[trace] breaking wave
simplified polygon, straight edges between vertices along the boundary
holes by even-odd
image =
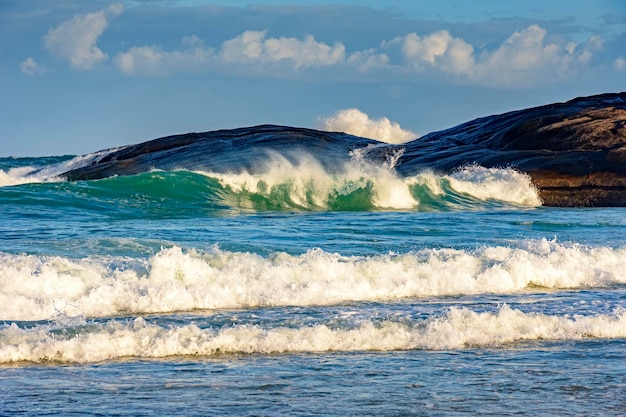
[[[471,347],[495,347],[521,341],[548,340],[579,340],[589,338],[626,338],[626,313],[619,311],[609,315],[575,316],[544,315],[523,312],[504,305],[495,312],[477,312],[467,308],[452,307],[440,317],[421,319],[405,319],[359,320],[341,325],[328,323],[294,327],[267,327],[251,324],[216,327],[205,327],[194,324],[162,324],[141,318],[126,320],[109,320],[103,323],[79,322],[60,331],[53,325],[40,325],[26,330],[13,324],[0,327],[0,364],[23,361],[38,362],[84,363],[127,358],[160,358],[185,355],[258,354],[324,352],[412,350],[420,349],[437,350],[461,349]]]
[[[226,173],[191,171],[153,171],[136,175],[114,177],[98,180],[59,183],[59,175],[71,166],[80,166],[98,158],[96,153],[43,167],[23,166],[0,170],[0,185],[11,186],[30,183],[30,187],[11,190],[13,196],[22,191],[19,198],[22,203],[31,199],[38,204],[45,204],[47,192],[54,193],[50,200],[62,200],[69,206],[73,206],[73,198],[83,206],[86,196],[92,201],[102,200],[103,204],[111,205],[110,212],[128,209],[138,210],[138,217],[145,211],[176,215],[193,209],[231,209],[261,211],[273,210],[327,211],[414,210],[429,211],[464,209],[475,209],[508,205],[534,207],[542,205],[537,192],[527,175],[508,168],[486,168],[478,166],[468,166],[448,175],[426,172],[407,177],[398,176],[393,169],[394,158],[382,167],[363,160],[356,155],[337,172],[330,173],[313,157],[301,157],[295,162],[275,153],[266,163],[262,173],[243,171],[236,173]]]
[[[366,256],[346,256],[314,249],[300,255],[292,255],[281,252],[264,257],[253,253],[224,251],[216,247],[206,252],[191,250],[186,251],[176,246],[164,249],[148,259],[126,257],[94,256],[78,259],[64,257],[0,253],[0,316],[5,320],[29,321],[51,319],[58,316],[104,317],[123,314],[165,313],[203,309],[251,308],[260,307],[332,305],[358,301],[385,301],[409,298],[493,293],[500,294],[520,292],[529,288],[570,289],[613,286],[626,283],[626,248],[590,247],[563,244],[546,240],[520,241],[517,247],[493,246],[470,250],[448,249],[425,249],[409,253]]]

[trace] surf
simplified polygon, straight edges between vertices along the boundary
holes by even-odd
[[[0,326],[0,363],[30,362],[43,363],[85,363],[118,360],[128,358],[165,358],[179,356],[208,356],[242,354],[294,354],[328,352],[427,350],[455,350],[471,348],[497,348],[517,342],[542,340],[565,341],[592,339],[617,339],[626,337],[626,315],[623,311],[608,314],[565,316],[527,313],[505,305],[494,311],[478,312],[466,307],[451,307],[441,315],[424,319],[388,317],[377,319],[329,321],[303,326],[266,326],[254,324],[238,324],[230,326],[200,326],[196,324],[169,324],[152,319],[139,318],[93,322],[66,322],[61,332],[53,324],[44,324],[25,329],[14,324]]]
[[[6,320],[29,321],[48,320],[60,315],[71,317],[105,317],[110,315],[164,313],[205,309],[259,308],[289,306],[322,306],[365,301],[386,301],[403,299],[488,294],[502,294],[563,289],[605,288],[626,283],[626,248],[592,247],[569,245],[547,240],[527,240],[515,246],[492,246],[473,249],[430,248],[404,253],[393,253],[370,256],[347,256],[314,248],[300,255],[277,252],[264,256],[247,252],[226,251],[215,247],[208,251],[184,250],[178,246],[164,248],[149,258],[134,257],[92,256],[75,259],[69,257],[0,253],[0,317]]]
[[[79,166],[102,155],[93,155],[66,160],[41,167],[31,165],[6,168],[0,171],[0,193],[4,194],[8,203],[14,198],[35,204],[58,204],[62,200],[69,206],[90,207],[94,210],[100,209],[111,214],[176,216],[221,210],[262,211],[376,211],[384,210],[431,211],[541,206],[541,201],[528,176],[510,168],[485,168],[475,165],[463,167],[449,174],[439,174],[429,170],[407,177],[398,176],[394,166],[401,153],[389,155],[382,165],[374,164],[355,151],[342,165],[335,165],[331,171],[315,157],[307,154],[299,154],[288,158],[278,153],[270,153],[258,162],[255,169],[232,172],[175,170],[171,171],[154,170],[140,174],[74,182],[65,181],[59,174],[69,166]]]

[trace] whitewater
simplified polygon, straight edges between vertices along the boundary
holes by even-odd
[[[446,174],[426,170],[404,177],[394,170],[401,151],[376,164],[363,156],[372,149],[365,147],[336,162],[319,160],[313,152],[285,153],[278,149],[258,155],[253,169],[217,170],[188,168],[160,169],[93,180],[67,181],[62,173],[98,162],[115,149],[86,155],[37,158],[0,158],[0,398],[0,414],[53,415],[455,415],[460,414],[621,415],[626,407],[626,212],[620,208],[548,208],[543,205],[528,176],[509,167],[493,168],[470,165]]]

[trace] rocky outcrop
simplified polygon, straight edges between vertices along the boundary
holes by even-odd
[[[183,169],[222,173],[245,171],[251,173],[264,172],[272,155],[277,154],[293,162],[297,162],[298,158],[304,153],[315,157],[328,172],[333,172],[342,166],[342,162],[349,160],[351,151],[380,143],[374,140],[354,136],[343,133],[324,132],[310,129],[270,125],[261,125],[252,127],[168,136],[110,151],[87,165],[61,174],[68,180],[89,180],[105,178],[115,175],[133,175],[154,169],[167,170]]]
[[[466,164],[479,164],[486,167],[512,167],[529,174],[538,189],[545,206],[626,206],[626,93],[617,93],[578,98],[564,103],[559,103],[477,119],[444,131],[435,132],[407,144],[405,151],[398,164],[399,172],[406,175],[428,168],[444,171],[449,171]]]
[[[477,119],[443,131],[432,133],[403,145],[390,145],[341,133],[323,132],[307,129],[268,125],[246,128],[171,136],[111,151],[88,165],[62,174],[69,180],[97,179],[115,175],[135,174],[153,169],[193,169],[217,172],[259,171],[266,168],[267,156],[275,152],[295,161],[303,151],[313,156],[331,173],[357,149],[372,161],[381,162],[403,150],[395,168],[400,175],[412,175],[426,169],[449,172],[469,164],[477,164],[487,167],[512,167],[529,174],[546,206],[626,206],[626,92],[578,98],[574,100]]]

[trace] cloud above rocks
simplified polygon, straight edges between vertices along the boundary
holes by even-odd
[[[288,62],[295,70],[311,67],[318,67],[336,65],[344,62],[346,53],[344,45],[340,42],[335,42],[332,46],[318,41],[310,34],[305,35],[303,39],[291,37],[267,37],[267,31],[245,31],[240,35],[223,43],[219,53],[219,58],[222,62],[230,64],[269,64],[279,62]]]
[[[119,70],[126,75],[166,76],[173,73],[182,72],[191,72],[201,70],[208,67],[214,61],[215,53],[212,48],[206,48],[203,41],[196,36],[191,36],[182,38],[181,45],[181,50],[165,51],[159,46],[147,46],[133,47],[124,52],[120,53],[115,57],[114,61]]]
[[[95,44],[108,26],[109,19],[122,13],[123,9],[122,3],[117,3],[97,12],[80,15],[76,15],[72,18],[49,30],[43,37],[44,46],[54,55],[69,61],[71,68],[83,70],[91,69],[96,65],[107,60],[108,56]]]
[[[419,135],[408,130],[402,129],[398,123],[390,121],[388,118],[384,117],[377,119],[371,119],[367,114],[356,108],[340,110],[330,117],[318,119],[317,128],[321,130],[328,131],[344,132],[354,135],[378,140],[384,142],[397,144],[404,143],[417,138]]]
[[[398,45],[402,52],[405,68],[416,73],[432,71],[453,75],[457,80],[475,84],[499,86],[507,86],[534,83],[539,79],[550,81],[570,76],[588,65],[595,53],[602,49],[601,39],[596,36],[590,38],[586,43],[581,45],[571,42],[564,44],[546,42],[547,30],[534,24],[515,32],[494,49],[477,49],[462,39],[453,37],[448,31],[440,31],[424,36],[412,33],[383,44],[388,48]]]
[[[331,45],[318,41],[311,35],[306,35],[302,38],[288,37],[269,37],[267,31],[246,31],[235,37],[225,41],[215,49],[204,46],[204,41],[196,37],[194,45],[184,45],[178,50],[166,51],[156,46],[134,47],[117,55],[115,61],[120,70],[126,75],[141,75],[170,74],[177,71],[200,70],[213,70],[225,67],[252,68],[258,74],[274,75],[273,71],[278,67],[296,72],[323,67],[335,67],[363,73],[382,69],[393,75],[406,77],[425,76],[434,74],[446,76],[459,83],[499,86],[510,86],[536,83],[540,79],[548,82],[569,77],[588,66],[596,53],[603,48],[600,37],[593,37],[583,44],[570,43],[562,44],[546,41],[547,30],[537,25],[532,25],[524,29],[515,32],[494,49],[478,48],[444,30],[424,35],[412,33],[389,40],[383,40],[379,47],[349,52],[343,43],[338,41]],[[391,59],[391,55],[400,56],[395,61]]]

